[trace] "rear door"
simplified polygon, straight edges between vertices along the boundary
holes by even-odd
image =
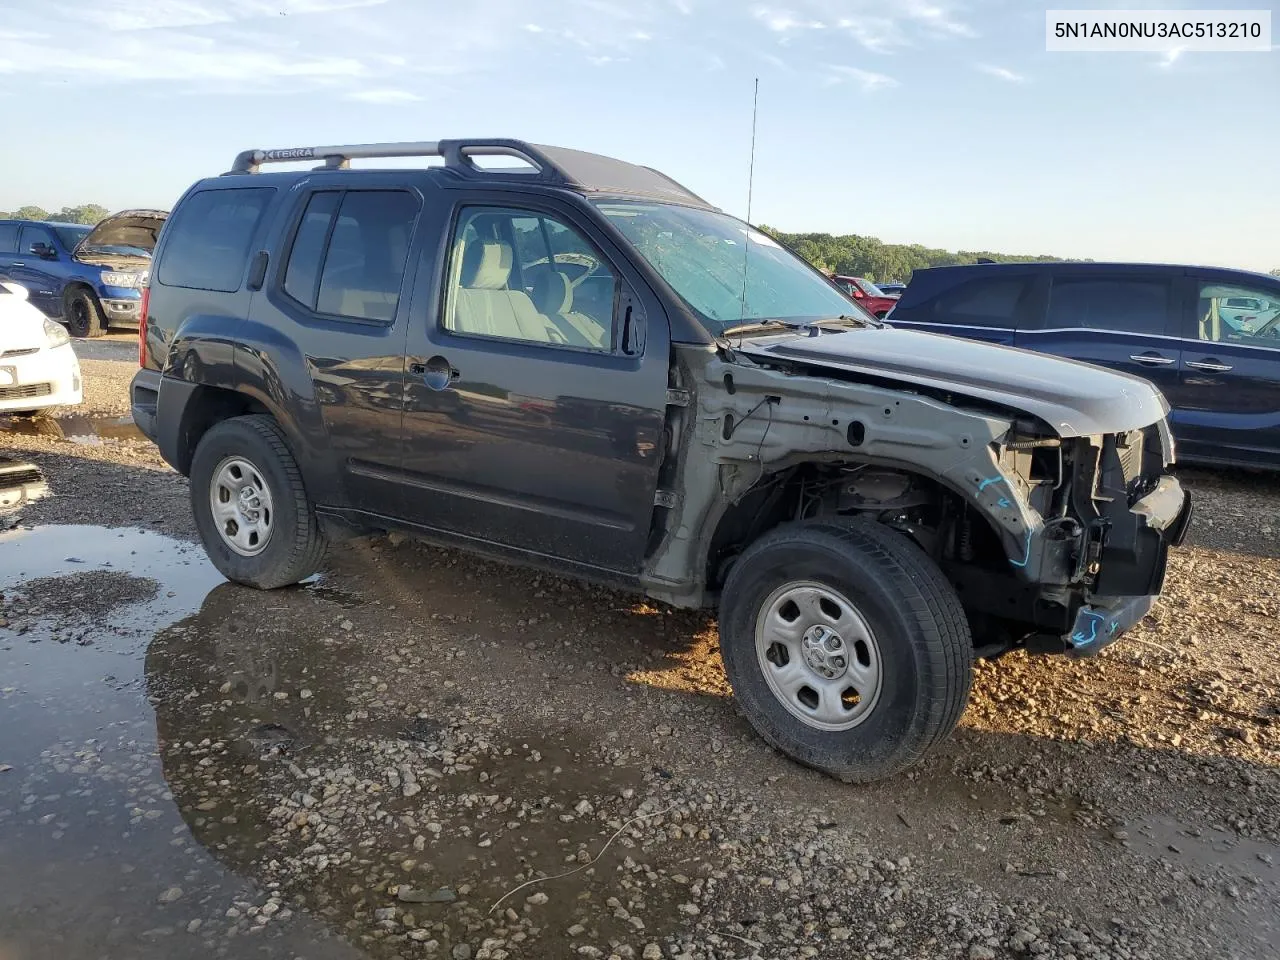
[[[439,256],[415,288],[415,311],[408,338],[403,460],[409,491],[406,511],[417,524],[521,552],[571,561],[578,567],[637,574],[643,561],[662,456],[669,360],[669,327],[660,303],[590,217],[566,201],[528,194],[450,191],[451,209],[444,209]]]
[[[60,299],[64,279],[71,266],[57,251],[58,246],[50,229],[40,224],[26,224],[21,227],[18,245],[18,254],[7,271],[13,279],[28,288],[30,302],[48,316],[60,316],[62,311]],[[45,244],[58,259],[46,259],[34,252],[32,247],[37,244]]]
[[[1142,377],[1155,385],[1171,399],[1177,391],[1181,348],[1179,323],[1181,278],[1171,273],[1144,273],[1140,271],[1098,271],[1084,270],[1048,275],[1037,296],[1043,298],[1043,309],[1037,311],[1039,324],[1029,324],[1018,331],[1016,346],[1092,363]]]
[[[1191,275],[1192,297],[1185,318],[1185,338],[1174,428],[1186,457],[1280,467],[1280,282],[1273,287],[1259,279],[1242,281],[1233,275],[1202,272]]]
[[[396,515],[401,491],[399,469],[405,336],[416,225],[423,209],[425,183],[405,186],[403,177],[365,171],[340,175],[331,173],[304,182],[292,191],[281,228],[269,245],[274,259],[262,293],[254,298],[237,361],[245,381],[264,391],[284,389],[283,405],[297,412],[299,433],[314,466],[318,498],[327,505],[354,509],[372,515]],[[278,382],[287,374],[293,382]]]
[[[888,320],[895,327],[914,328],[1006,345],[1014,345],[1016,328],[1022,323],[1030,304],[1034,276],[1031,272],[1002,271],[998,274],[980,275],[945,288],[932,298],[916,305],[899,301]]]

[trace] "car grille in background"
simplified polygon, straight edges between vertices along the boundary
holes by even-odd
[[[0,353],[0,359],[5,358],[25,356],[34,354],[39,352],[41,348],[37,347],[10,349]]]
[[[0,401],[19,399],[27,399],[48,396],[52,394],[52,385],[48,382],[16,386],[0,387]]]

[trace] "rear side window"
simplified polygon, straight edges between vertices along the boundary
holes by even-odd
[[[395,315],[406,268],[408,251],[420,204],[414,195],[400,190],[354,190],[341,193],[334,191],[313,194],[295,234],[285,271],[284,290],[289,297],[318,314],[391,323]]]
[[[940,295],[935,301],[934,311],[939,320],[954,324],[1011,329],[1015,327],[1018,304],[1027,285],[1027,278],[994,278],[971,281]]]
[[[1170,286],[1167,282],[1154,280],[1106,279],[1054,279],[1044,325],[1048,329],[1083,328],[1155,335],[1165,335],[1169,330]]]
[[[269,187],[206,190],[193,194],[178,209],[167,229],[168,234],[156,278],[162,285],[228,292],[237,291],[241,284],[252,238],[274,191]]]
[[[0,253],[13,253],[17,252],[18,236],[19,229],[17,224],[0,224]]]

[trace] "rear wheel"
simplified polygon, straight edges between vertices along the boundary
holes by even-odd
[[[197,527],[212,563],[230,580],[265,590],[297,583],[317,571],[327,546],[303,484],[301,473],[278,425],[268,416],[254,415],[228,419],[211,428],[202,438],[193,457],[190,478],[190,494]]]
[[[766,741],[797,761],[853,783],[889,777],[916,762],[952,731],[965,707],[971,678],[973,649],[965,614],[952,587],[928,557],[901,535],[870,521],[792,524],[776,529],[748,548],[732,569],[722,597],[720,621],[721,650],[729,679],[746,717]]]
[[[64,295],[64,316],[69,332],[73,337],[84,338],[100,337],[105,332],[106,326],[101,308],[93,293],[82,288],[73,288]]]

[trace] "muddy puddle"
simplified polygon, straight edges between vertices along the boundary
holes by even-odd
[[[171,958],[234,955],[341,958],[357,954],[307,917],[290,917],[281,902],[253,935],[255,944],[237,948],[227,926],[214,923],[236,902],[260,915],[272,893],[229,870],[190,834],[163,777],[157,751],[155,716],[146,692],[144,653],[156,630],[190,615],[221,580],[197,548],[150,532],[69,526],[13,530],[0,535],[0,865],[0,958]]]
[[[1154,858],[1164,860],[1185,870],[1219,873],[1229,878],[1252,882],[1280,882],[1280,845],[1251,840],[1224,826],[1192,827],[1169,819],[1146,818],[1124,824],[1122,835],[1131,848]]]
[[[0,958],[243,956],[296,957],[476,956],[485,941],[505,943],[510,956],[570,956],[581,941],[644,944],[664,933],[664,918],[689,894],[677,883],[653,880],[705,865],[711,837],[687,833],[691,846],[679,863],[647,847],[682,827],[642,801],[644,772],[606,762],[592,743],[478,710],[464,690],[447,681],[429,700],[406,702],[400,692],[417,659],[372,649],[349,618],[372,601],[322,582],[266,594],[223,582],[199,548],[150,531],[51,526],[0,533],[0,865]],[[420,642],[406,633],[402,654]]]
[[[93,416],[73,414],[53,417],[39,415],[28,417],[0,417],[0,431],[27,436],[35,436],[85,445],[99,445],[107,441],[137,440],[142,441],[147,439],[130,417]]]

